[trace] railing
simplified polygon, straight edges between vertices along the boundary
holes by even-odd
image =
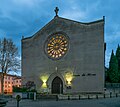
[[[120,97],[120,93],[115,93],[109,92],[111,93],[103,94],[91,94],[77,95],[58,95],[58,100],[76,100],[89,99],[94,99],[107,98]]]
[[[120,88],[120,83],[105,83],[105,87],[108,88]]]

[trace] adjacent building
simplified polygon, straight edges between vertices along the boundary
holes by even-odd
[[[13,86],[18,87],[22,86],[21,85],[21,77],[19,76],[8,74],[6,74],[4,78],[4,93],[7,94],[11,94],[13,91]],[[0,83],[0,94],[1,92],[1,81]],[[1,77],[0,76],[0,78],[1,78]]]

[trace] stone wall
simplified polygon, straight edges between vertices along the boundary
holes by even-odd
[[[39,31],[34,35],[30,38],[23,39],[22,42],[22,68],[23,84],[24,84],[28,81],[34,81],[37,87],[36,87],[39,92],[43,89],[41,88],[43,81],[39,78],[43,75],[47,75],[48,76],[47,87],[48,85],[48,89],[51,93],[51,83],[54,78],[50,78],[51,75],[55,75],[53,77],[57,76],[61,77],[62,80],[64,84],[63,85],[63,92],[65,93],[69,93],[90,92],[103,92],[104,86],[104,20],[96,21],[97,22],[87,24],[69,20],[58,17],[56,17]],[[45,53],[44,47],[47,39],[51,34],[52,34],[57,32],[62,32],[66,34],[69,38],[69,47],[68,51],[61,59],[57,60],[53,60],[49,58],[48,57]],[[74,76],[73,80],[71,82],[72,84],[71,89],[67,89],[67,85],[66,81],[65,76],[66,71],[72,71]],[[57,71],[56,69],[57,66]]]

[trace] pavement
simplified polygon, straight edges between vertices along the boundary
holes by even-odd
[[[44,101],[46,100],[36,100],[36,101],[25,99],[20,101],[19,106],[20,107],[120,107],[120,97],[116,97],[112,98],[108,98],[102,99],[104,98],[100,99],[93,99],[77,100],[59,100],[61,101],[50,100]],[[6,107],[17,107],[17,104],[16,99],[9,99],[9,100]]]

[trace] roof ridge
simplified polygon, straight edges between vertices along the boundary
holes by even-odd
[[[81,22],[70,19],[65,18],[61,17],[58,17],[62,19],[71,21],[76,22],[78,23],[87,25],[100,22],[103,21],[104,21],[104,15],[102,19],[101,19],[90,22]]]
[[[70,21],[78,23],[85,25],[89,25],[101,22],[104,22],[105,20],[105,16],[102,17],[104,18],[94,21],[90,22],[86,22],[85,24],[85,22],[81,22],[69,19],[57,16],[55,17],[44,26],[40,29],[33,35],[29,37],[23,38],[21,39],[24,40],[34,38],[37,33],[41,31],[53,21],[56,19],[61,19]]]

